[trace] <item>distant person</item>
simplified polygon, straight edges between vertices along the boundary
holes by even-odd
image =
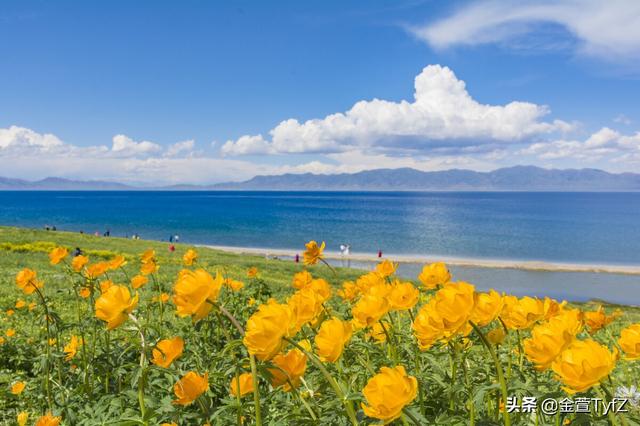
[[[84,231],[82,230],[79,231],[80,234],[84,234]]]
[[[83,254],[82,250],[78,247],[76,247],[73,253],[73,257],[75,257],[79,256]]]
[[[348,244],[341,244],[340,247],[340,251],[343,256],[348,256],[350,253],[350,245]]]
[[[378,258],[381,258],[382,256],[382,252],[379,248],[377,255]]]
[[[179,241],[179,235],[176,234],[174,237],[174,240],[177,244]]]
[[[296,254],[295,257],[295,263],[299,263],[299,254]]]
[[[172,234],[169,238],[169,242],[172,243],[173,242],[173,238],[174,238]]]
[[[99,231],[95,231],[94,234],[97,238],[98,237],[100,236],[100,232]]]
[[[53,232],[54,231],[58,230],[57,229],[55,225],[53,226],[52,227]]]
[[[173,253],[175,250],[175,245],[171,244],[172,245],[169,245],[168,249],[170,250],[168,251]]]

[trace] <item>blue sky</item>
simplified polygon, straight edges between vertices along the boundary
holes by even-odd
[[[485,170],[517,164],[533,164],[545,167],[596,167],[614,171],[640,170],[640,102],[640,68],[634,60],[640,52],[640,8],[634,1],[583,1],[550,2],[329,1],[315,2],[216,2],[194,1],[157,2],[4,1],[0,7],[0,161],[1,175],[34,179],[52,175],[83,179],[96,178],[138,183],[201,183],[244,179],[254,175],[290,172],[351,172],[370,168],[410,166],[430,171],[455,167]],[[422,75],[422,101],[414,103],[414,79]]]

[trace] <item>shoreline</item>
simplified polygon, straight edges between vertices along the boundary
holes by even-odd
[[[388,254],[383,255],[382,259],[388,259],[398,263],[415,264],[423,264],[441,261],[451,266],[484,268],[491,269],[513,269],[542,272],[573,272],[602,273],[628,275],[640,275],[640,266],[624,265],[590,264],[519,260],[465,258],[446,256],[440,256]],[[229,246],[202,244],[195,244],[196,247],[204,247],[231,253],[256,255],[293,257],[297,253],[301,255],[303,250]],[[331,260],[345,260],[376,263],[381,260],[375,254],[371,254],[354,252],[346,256],[334,251],[324,251],[324,258]]]

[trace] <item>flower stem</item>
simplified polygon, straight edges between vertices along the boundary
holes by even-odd
[[[486,337],[475,323],[471,321],[468,321],[474,330],[478,335],[489,353],[494,362],[497,375],[501,391],[502,401],[505,407],[503,411],[503,417],[505,426],[510,426],[511,424],[509,412],[506,408],[507,400],[508,396],[506,383],[501,363],[493,347]]]

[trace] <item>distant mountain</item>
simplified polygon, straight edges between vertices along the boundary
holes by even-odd
[[[490,172],[479,172],[456,169],[442,171],[426,172],[408,168],[371,170],[350,174],[320,175],[308,173],[304,174],[287,174],[276,176],[257,176],[245,182],[217,184],[212,189],[245,190],[349,190],[416,191],[640,191],[640,174],[629,173],[615,174],[595,169],[569,169],[565,170],[547,169],[531,166],[516,166],[497,170]]]
[[[630,173],[615,174],[596,169],[547,169],[531,166],[516,166],[497,170],[490,172],[479,172],[457,169],[442,171],[426,172],[408,168],[369,170],[351,174],[288,174],[273,176],[258,176],[243,182],[233,182],[210,185],[178,185],[148,188],[131,186],[119,183],[100,181],[78,181],[59,178],[48,178],[34,182],[18,179],[0,178],[0,190],[187,190],[278,190],[383,191],[640,191],[640,174]]]

